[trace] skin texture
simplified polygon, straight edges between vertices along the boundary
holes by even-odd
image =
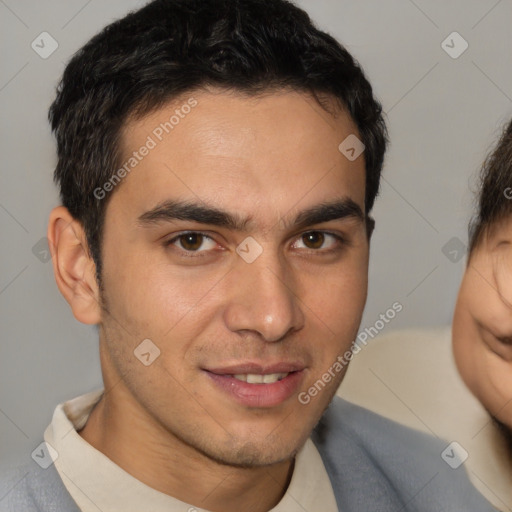
[[[196,506],[216,511],[269,510],[282,498],[293,470],[293,457],[306,441],[344,376],[343,370],[307,405],[300,404],[297,394],[308,389],[350,346],[356,336],[366,299],[369,245],[364,217],[349,216],[302,227],[293,223],[299,212],[328,202],[351,199],[364,212],[365,172],[363,155],[352,162],[339,152],[338,144],[357,130],[349,116],[339,109],[334,116],[323,110],[309,95],[289,91],[273,92],[257,98],[212,90],[195,92],[125,126],[121,145],[127,157],[191,95],[198,105],[160,142],[117,187],[108,203],[102,249],[102,291],[97,285],[81,227],[62,206],[52,211],[48,233],[57,283],[79,322],[99,324],[101,363],[106,392],[80,435],[136,478],[154,488]],[[241,405],[212,382],[205,369],[249,362],[265,363],[298,362],[304,369],[296,393],[276,406],[264,407]],[[248,221],[238,229],[181,220],[140,223],[137,218],[166,200],[183,200],[227,211]],[[148,337],[160,349],[160,356],[149,366],[142,365],[133,350]],[[253,263],[246,263],[235,250],[250,235],[264,251]],[[186,251],[178,234],[195,229],[208,235],[198,252]],[[313,231],[329,232],[319,244],[302,235]]]
[[[491,232],[485,236],[471,254],[459,293],[453,323],[453,348],[456,362],[460,373],[467,386],[495,419],[504,425],[510,434],[512,427],[512,220],[508,219],[497,224]]]

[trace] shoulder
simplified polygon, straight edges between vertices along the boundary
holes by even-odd
[[[362,407],[358,406],[339,397],[335,397],[325,412],[316,428],[318,438],[329,444],[334,443],[338,444],[343,441],[353,444],[376,456],[385,456],[391,454],[396,458],[399,453],[406,453],[409,460],[412,453],[434,456],[442,461],[441,454],[447,443],[421,432],[402,425]]]
[[[484,512],[494,510],[469,482],[461,457],[446,442],[401,425],[336,396],[314,431],[312,438],[321,455],[338,498],[347,509],[360,509],[364,506],[369,510],[373,504],[378,510],[413,510],[417,512],[427,512],[441,510],[454,512],[459,510]]]
[[[53,465],[44,470],[35,464],[29,464],[0,473],[0,512],[40,512],[44,511],[61,512],[79,512],[78,508],[67,491],[57,471]]]
[[[469,455],[463,465],[473,485],[492,503],[498,508],[512,508],[512,488],[510,481],[512,466],[505,441],[498,429],[489,420],[489,414],[467,388],[458,373],[452,351],[450,326],[443,327],[413,328],[390,331],[373,339],[353,358],[337,395],[343,398],[406,426],[430,434],[434,432],[439,438],[458,442]]]

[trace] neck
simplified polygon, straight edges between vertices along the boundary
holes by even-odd
[[[293,461],[289,460],[271,466],[244,468],[228,466],[215,461],[180,440],[151,417],[120,382],[109,392],[105,394],[93,410],[86,425],[80,432],[82,438],[135,478],[154,489],[189,504],[216,512],[233,512],[241,510],[250,510],[256,512],[265,512],[276,506],[286,492],[293,470]]]

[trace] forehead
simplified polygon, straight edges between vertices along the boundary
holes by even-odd
[[[309,95],[291,91],[270,93],[257,97],[217,91],[200,91],[185,95],[142,118],[128,123],[122,133],[121,152],[121,166],[130,161],[137,164],[128,172],[111,202],[122,202],[135,211],[151,208],[157,202],[175,198],[205,202],[235,211],[259,210],[262,215],[281,215],[295,205],[306,206],[340,196],[348,196],[364,210],[365,171],[364,154],[352,162],[337,147],[349,136],[359,136],[355,124],[347,113],[338,109],[335,115],[328,113]]]
[[[490,262],[489,257],[504,247],[512,242],[512,214],[498,220],[494,221],[490,224],[482,227],[480,233],[474,236],[473,246],[468,258],[468,265],[476,261],[485,262]]]

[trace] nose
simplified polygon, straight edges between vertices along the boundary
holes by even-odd
[[[282,340],[290,333],[300,330],[304,325],[304,315],[299,298],[294,290],[293,281],[290,270],[286,268],[286,264],[277,258],[265,258],[261,255],[255,262],[249,264],[241,260],[237,262],[237,267],[230,275],[231,282],[229,287],[232,291],[224,312],[224,322],[230,330],[242,334],[256,334],[266,342],[276,342]]]

